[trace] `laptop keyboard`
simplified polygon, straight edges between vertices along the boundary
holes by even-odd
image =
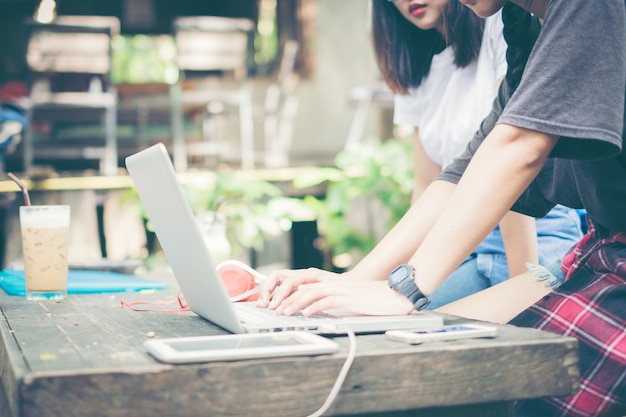
[[[320,312],[311,316],[306,317],[300,312],[290,316],[282,315],[278,315],[273,309],[263,308],[258,307],[253,303],[241,303],[238,308],[242,308],[250,311],[257,315],[260,314],[265,315],[269,317],[277,317],[285,321],[300,321],[325,319],[332,320],[342,319],[343,318],[329,313]]]

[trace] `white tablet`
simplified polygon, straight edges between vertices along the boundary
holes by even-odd
[[[316,355],[336,353],[339,349],[339,344],[327,338],[307,332],[297,331],[288,332],[244,334],[236,334],[158,339],[151,339],[144,342],[145,347],[151,355],[160,361],[167,363],[183,363],[238,360],[286,356]]]

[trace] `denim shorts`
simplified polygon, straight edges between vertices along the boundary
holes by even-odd
[[[543,266],[535,264],[526,264],[529,271],[539,280],[545,281],[548,286],[554,289],[558,287],[565,282],[566,274],[562,271],[561,266],[562,260],[557,260],[546,266]]]

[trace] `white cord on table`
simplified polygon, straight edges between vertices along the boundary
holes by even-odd
[[[338,334],[343,333],[347,334],[349,339],[349,349],[348,354],[333,386],[323,405],[316,411],[308,416],[306,417],[320,417],[326,412],[336,398],[352,364],[356,355],[356,337],[354,332],[350,329],[338,328],[332,326],[328,328],[328,333]]]

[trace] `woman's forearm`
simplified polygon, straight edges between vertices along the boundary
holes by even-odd
[[[414,189],[412,195],[412,203],[415,203],[441,171],[441,166],[436,163],[428,156],[419,136],[419,131],[416,131],[414,135],[413,142],[414,182],[415,180]]]
[[[415,252],[437,218],[442,209],[446,206],[456,185],[445,181],[434,181],[422,194],[403,217],[395,226],[377,245],[371,252],[348,273],[352,277],[356,278],[386,280],[389,273],[396,266],[401,263],[406,263]]]
[[[501,233],[506,253],[509,275],[511,277],[527,272],[526,263],[538,263],[538,246],[536,226],[534,218],[516,212],[508,211],[499,223]]]
[[[409,262],[416,267],[416,281],[421,290],[427,295],[432,293],[445,279],[478,245],[496,225],[539,172],[557,139],[553,136],[501,124],[496,126],[477,151],[447,204],[426,236]]]

